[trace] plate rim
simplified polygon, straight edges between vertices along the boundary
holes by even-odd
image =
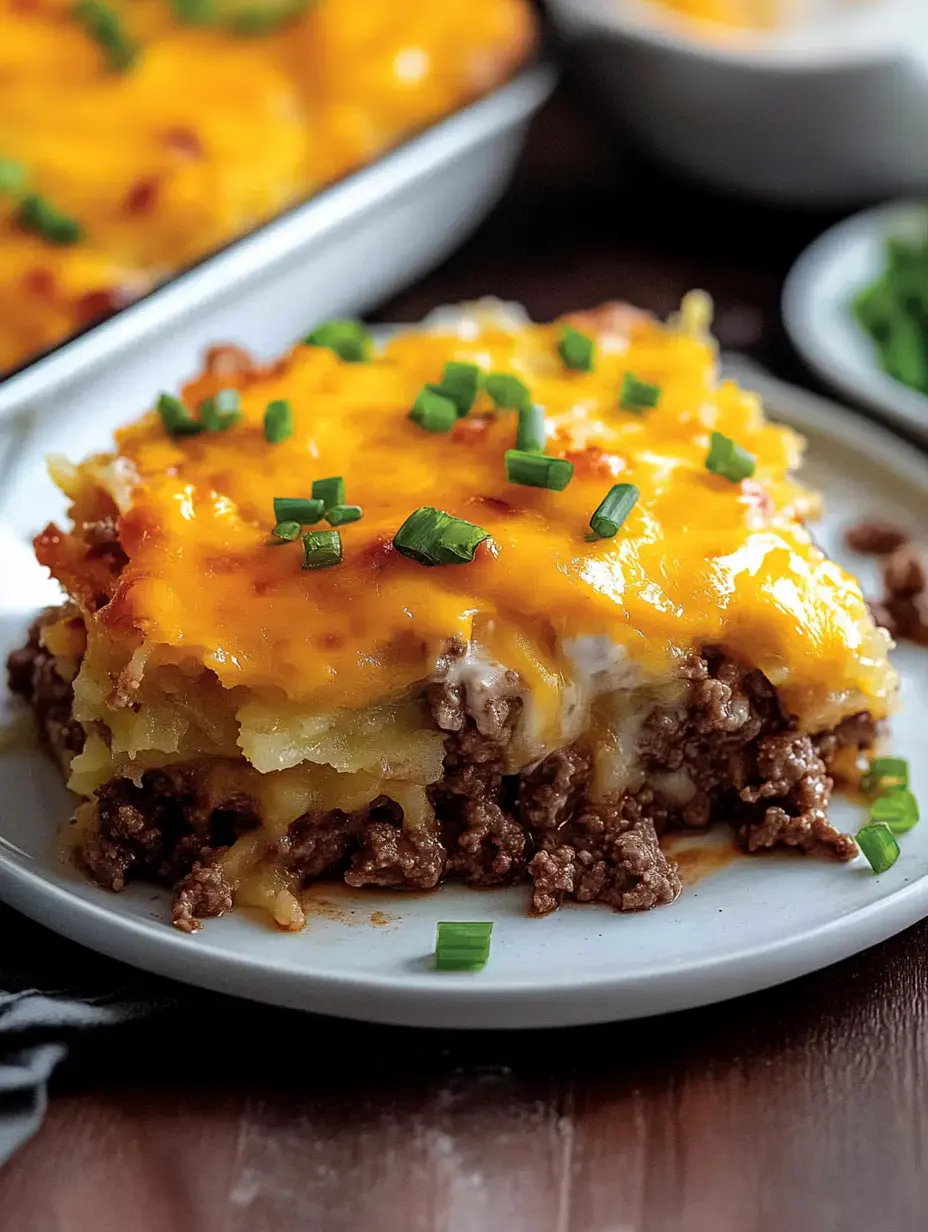
[[[41,863],[22,853],[13,859],[0,841],[0,898],[36,921],[99,952],[161,976],[270,1004],[387,1024],[460,1029],[561,1027],[642,1017],[709,1004],[770,987],[811,972],[879,943],[928,914],[928,871],[879,898],[796,933],[747,950],[674,964],[672,959],[646,971],[572,975],[565,972],[490,985],[473,976],[433,972],[425,983],[420,972],[360,973],[305,969],[213,945],[208,928],[196,937],[181,936],[164,921],[113,912],[100,890],[100,901],[84,897],[45,877]],[[724,374],[737,377],[761,397],[771,417],[878,458],[887,467],[928,492],[928,456],[885,427],[822,397],[779,380],[738,355],[725,358]]]

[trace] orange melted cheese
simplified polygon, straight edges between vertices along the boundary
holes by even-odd
[[[71,0],[0,0],[0,157],[18,160],[28,169],[30,186],[83,226],[84,240],[64,248],[23,232],[15,222],[16,199],[0,192],[0,372],[141,293],[161,279],[256,225],[502,80],[530,51],[535,29],[525,0],[318,0],[303,17],[268,36],[252,37],[179,25],[168,0],[108,0],[142,50],[129,72],[110,73],[100,48],[68,13]]]
[[[117,471],[131,487],[122,499],[121,542],[129,558],[111,602],[88,620],[99,630],[136,630],[163,655],[208,666],[224,687],[280,692],[312,710],[364,707],[430,675],[449,638],[476,641],[487,656],[517,671],[537,698],[557,698],[576,671],[569,645],[587,635],[605,639],[646,682],[670,678],[680,655],[707,645],[721,646],[765,672],[802,725],[824,728],[861,709],[884,714],[895,682],[886,660],[887,637],[873,628],[857,583],[814,545],[801,519],[815,501],[789,478],[803,444],[791,430],[766,422],[756,396],[717,379],[714,350],[706,340],[627,312],[605,310],[577,321],[598,340],[594,372],[567,372],[556,354],[559,326],[508,327],[497,318],[478,324],[473,316],[456,332],[399,334],[368,364],[345,364],[328,350],[300,346],[276,367],[241,378],[244,421],[225,433],[171,440],[154,412],[119,433]],[[564,492],[508,484],[502,455],[515,442],[515,414],[494,411],[485,393],[448,436],[427,433],[406,418],[422,383],[438,380],[449,358],[520,375],[546,413],[548,453],[573,460],[576,474]],[[363,506],[363,520],[341,527],[344,563],[318,571],[303,571],[301,544],[271,544],[273,496],[309,496],[313,479],[344,475],[348,501]],[[409,513],[426,504],[483,526],[491,534],[470,564],[424,568],[393,549],[393,535]],[[641,498],[614,539],[586,542],[589,517],[615,480],[637,484]],[[728,434],[758,458],[755,478],[734,484],[705,470],[710,431]],[[660,406],[639,416],[618,409],[618,391],[625,371],[662,386]],[[294,433],[286,442],[268,444],[261,421],[268,402],[282,397],[293,406]],[[208,373],[185,389],[188,406],[228,381]]]
[[[792,13],[793,6],[783,0],[654,0],[663,8],[667,8],[688,18],[742,28],[769,28]]]

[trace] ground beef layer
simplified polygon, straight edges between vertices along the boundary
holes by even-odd
[[[639,747],[649,785],[608,804],[590,802],[591,755],[581,744],[563,748],[516,775],[504,773],[505,755],[522,705],[511,680],[473,712],[461,687],[447,682],[429,685],[428,696],[435,723],[446,733],[443,777],[429,789],[437,823],[429,829],[405,827],[401,807],[383,795],[361,810],[306,813],[291,824],[280,858],[303,884],[325,877],[341,876],[349,885],[428,889],[451,877],[479,886],[531,882],[531,911],[549,913],[567,899],[604,903],[618,910],[639,910],[672,902],[682,889],[676,867],[661,850],[658,836],[668,828],[705,827],[719,820],[734,825],[738,843],[749,853],[784,846],[848,861],[857,853],[854,841],[828,823],[827,806],[833,784],[827,767],[840,747],[870,747],[875,726],[867,714],[855,715],[830,732],[813,737],[795,731],[764,675],[709,649],[685,662],[683,702],[653,710],[643,725]],[[84,870],[97,884],[120,891],[131,878],[144,878],[174,888],[173,923],[193,932],[202,918],[219,915],[234,906],[234,894],[217,859],[241,834],[260,823],[247,797],[231,799],[220,808],[206,808],[198,798],[192,767],[146,772],[139,786],[127,779],[114,779],[97,791],[97,825],[77,852]],[[27,645],[8,660],[10,686],[33,707],[42,735],[64,762],[80,748],[83,733],[70,717],[70,689],[41,645],[37,622]]]

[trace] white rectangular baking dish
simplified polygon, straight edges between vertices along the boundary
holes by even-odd
[[[17,371],[0,384],[0,482],[4,455],[11,448],[20,422],[46,412],[66,418],[104,402],[123,405],[127,416],[137,412],[157,389],[172,389],[197,370],[202,348],[216,342],[240,342],[262,358],[277,355],[320,319],[363,312],[438,263],[488,213],[508,181],[529,120],[550,93],[556,75],[549,65],[529,66],[508,83],[403,144],[399,148],[207,259],[107,320]]]

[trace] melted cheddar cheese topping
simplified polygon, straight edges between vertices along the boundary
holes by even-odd
[[[300,346],[267,370],[217,363],[183,391],[190,408],[222,386],[240,386],[244,419],[226,432],[171,439],[154,411],[118,434],[118,455],[85,463],[75,523],[100,514],[85,493],[107,486],[119,505],[119,539],[128,558],[110,602],[88,619],[91,630],[131,631],[163,658],[207,667],[228,691],[239,686],[320,712],[366,707],[428,677],[452,637],[480,648],[485,657],[518,672],[537,703],[561,697],[577,667],[568,650],[593,637],[646,682],[670,679],[683,654],[717,645],[764,671],[802,726],[819,731],[862,709],[885,714],[894,688],[886,634],[874,628],[856,581],[818,550],[803,523],[816,501],[789,476],[801,457],[802,441],[792,430],[766,421],[756,396],[717,376],[715,349],[705,337],[616,306],[572,319],[597,341],[594,371],[567,371],[556,350],[563,325],[524,325],[490,310],[467,313],[457,329],[401,332],[367,363],[344,363],[326,348]],[[547,453],[572,460],[576,473],[566,490],[558,492],[507,483],[503,453],[515,443],[516,415],[495,409],[485,392],[448,435],[429,433],[409,421],[407,414],[423,383],[439,381],[448,359],[519,375],[546,413]],[[341,527],[343,563],[328,569],[303,570],[301,543],[271,543],[274,496],[310,496],[312,481],[343,475],[349,502],[363,506],[363,519]],[[426,567],[402,556],[391,541],[410,512],[426,504],[478,524],[490,533],[471,564]],[[588,519],[614,482],[634,483],[641,497],[615,538],[587,542]],[[711,431],[724,433],[757,458],[756,476],[735,484],[706,470],[705,462]],[[625,372],[661,387],[660,405],[639,415],[620,409],[618,394]],[[267,443],[261,426],[266,405],[277,398],[291,402],[294,434],[279,444]]]
[[[81,225],[85,237],[77,244],[60,247],[21,229],[16,220],[17,196],[0,191],[0,372],[147,290],[154,283],[253,227],[499,82],[526,56],[534,38],[534,22],[523,0],[316,0],[301,18],[268,35],[251,37],[178,24],[169,0],[107,0],[141,51],[128,72],[109,71],[104,53],[70,12],[72,0],[0,0],[0,158],[15,160],[28,170],[28,186]]]
[[[793,5],[783,0],[656,0],[657,4],[691,19],[747,29],[770,28],[788,15],[792,15]]]

